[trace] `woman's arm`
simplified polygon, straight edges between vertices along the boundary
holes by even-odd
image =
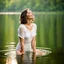
[[[20,51],[23,55],[24,51],[24,39],[19,37],[21,46],[21,49]]]
[[[34,54],[36,51],[36,37],[37,36],[33,37],[31,44]]]

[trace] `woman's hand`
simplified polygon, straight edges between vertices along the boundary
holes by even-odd
[[[15,54],[21,55],[25,53],[23,52],[22,52],[19,50],[15,52],[17,53]]]

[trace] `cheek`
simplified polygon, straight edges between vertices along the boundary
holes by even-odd
[[[31,13],[27,13],[27,16],[33,16],[33,14]]]

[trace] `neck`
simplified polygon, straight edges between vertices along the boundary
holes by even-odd
[[[30,26],[32,24],[33,23],[29,23],[25,24]]]

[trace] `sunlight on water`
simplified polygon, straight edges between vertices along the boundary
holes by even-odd
[[[6,64],[17,64],[17,62],[15,58],[14,59],[12,58],[6,58]]]
[[[7,49],[4,55],[6,56],[6,64],[17,64],[16,56],[15,47],[15,42],[10,42],[10,44],[6,44],[6,46],[5,46]]]

